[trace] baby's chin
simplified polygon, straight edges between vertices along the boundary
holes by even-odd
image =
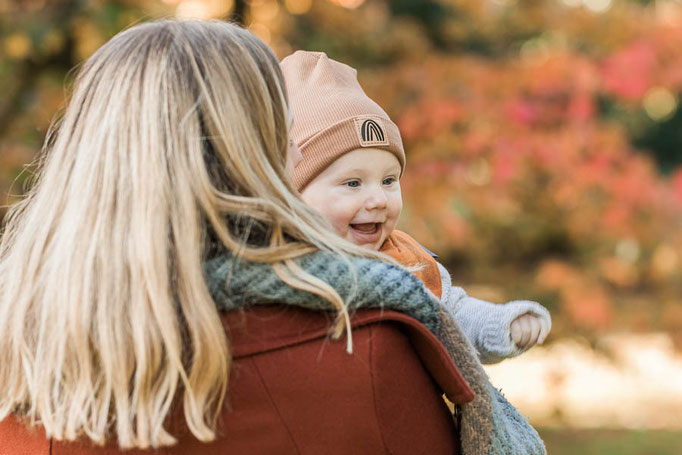
[[[375,244],[369,244],[365,243],[363,244],[355,242],[352,242],[359,246],[365,249],[367,249],[373,251],[380,251],[383,242]]]

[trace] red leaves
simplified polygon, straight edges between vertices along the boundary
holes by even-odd
[[[573,323],[580,327],[590,329],[605,329],[612,323],[613,313],[611,301],[603,286],[571,265],[558,261],[550,260],[542,263],[536,276],[536,281],[541,288],[558,292],[562,299],[562,308]]]
[[[638,42],[627,47],[605,60],[601,71],[603,88],[607,92],[630,102],[639,102],[652,85],[655,70],[657,66],[655,50],[650,42]]]
[[[673,175],[671,181],[671,185],[674,197],[679,206],[682,207],[682,169],[678,169]]]
[[[652,160],[629,144],[626,131],[612,119],[601,118],[597,106],[605,96],[628,107],[646,97],[654,83],[672,90],[682,89],[682,50],[665,43],[661,36],[679,36],[668,31],[624,47],[601,61],[566,51],[550,53],[542,60],[489,61],[463,56],[433,56],[411,65],[402,62],[400,71],[381,72],[376,92],[368,91],[391,113],[397,116],[409,158],[403,187],[407,211],[402,226],[443,257],[465,258],[477,270],[488,270],[490,279],[505,283],[510,280],[500,269],[538,263],[538,282],[518,284],[532,294],[548,290],[558,293],[560,307],[573,326],[598,331],[610,326],[624,301],[621,294],[644,288],[652,295],[677,295],[673,282],[682,278],[672,245],[682,245],[682,233],[675,223],[682,219],[682,169],[667,178],[658,173]],[[395,92],[408,92],[413,101],[395,110],[391,105]],[[550,261],[556,250],[570,259],[558,266]],[[429,83],[416,84],[405,74],[418,74]],[[617,256],[634,248],[638,254]],[[670,67],[662,71],[661,61],[666,61]],[[645,288],[655,279],[657,288]]]

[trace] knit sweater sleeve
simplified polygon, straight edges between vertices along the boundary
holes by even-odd
[[[535,302],[525,300],[513,301],[503,304],[496,304],[471,297],[460,287],[452,286],[450,274],[439,262],[443,291],[441,297],[442,304],[450,316],[455,319],[478,352],[481,363],[486,364],[498,363],[506,358],[514,357],[526,351],[516,346],[511,337],[511,323],[518,317],[525,314],[532,314],[544,319],[551,328],[551,318],[549,312],[542,306]]]

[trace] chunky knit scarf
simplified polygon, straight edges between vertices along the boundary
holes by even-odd
[[[351,311],[363,308],[384,308],[399,311],[417,319],[436,335],[447,349],[456,365],[476,395],[473,401],[461,407],[460,437],[462,442],[462,451],[466,455],[546,455],[545,447],[538,434],[490,382],[479,361],[473,348],[459,327],[443,310],[434,296],[428,292],[415,276],[399,267],[373,260],[352,257],[348,263],[336,255],[325,252],[317,252],[297,259],[297,264],[307,272],[331,285],[345,301]],[[209,289],[220,311],[229,311],[254,305],[280,304],[293,305],[314,311],[330,311],[330,304],[325,300],[307,292],[292,288],[284,283],[269,265],[245,261],[228,254],[210,260],[204,265]]]

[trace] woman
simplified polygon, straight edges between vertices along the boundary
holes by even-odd
[[[474,406],[463,406],[462,434],[466,453],[494,453],[495,432],[486,427],[478,431],[469,415],[481,416],[494,429],[495,413],[479,403],[495,406],[481,372],[456,326],[444,320],[423,287],[410,274],[335,236],[326,224],[299,200],[286,176],[296,154],[289,147],[289,117],[279,64],[269,49],[249,32],[225,23],[161,22],[137,26],[114,37],[87,61],[78,76],[72,98],[61,121],[48,136],[38,180],[28,196],[9,213],[0,249],[0,453],[117,453],[119,448],[165,448],[166,453],[321,453],[342,453],[411,452],[398,440],[405,435],[429,434],[418,443],[452,454],[458,438],[437,396],[442,389],[459,404],[473,400],[473,394],[449,357],[460,365],[477,395]],[[390,403],[413,388],[419,391],[401,402],[415,416],[398,419]],[[346,334],[346,344],[325,342],[328,310],[334,310],[333,337]],[[359,311],[352,319],[349,310],[362,307],[390,307],[408,314]],[[407,330],[432,375],[426,373],[403,332]],[[339,423],[316,416],[343,408]],[[369,361],[372,372],[361,385],[356,380]],[[444,351],[431,332],[442,335],[451,352]],[[391,361],[376,362],[379,353],[397,361],[390,370]],[[399,376],[409,380],[397,385],[391,379]],[[276,429],[281,439],[267,439]],[[377,446],[364,446],[370,436]],[[355,356],[340,355],[355,348]]]

